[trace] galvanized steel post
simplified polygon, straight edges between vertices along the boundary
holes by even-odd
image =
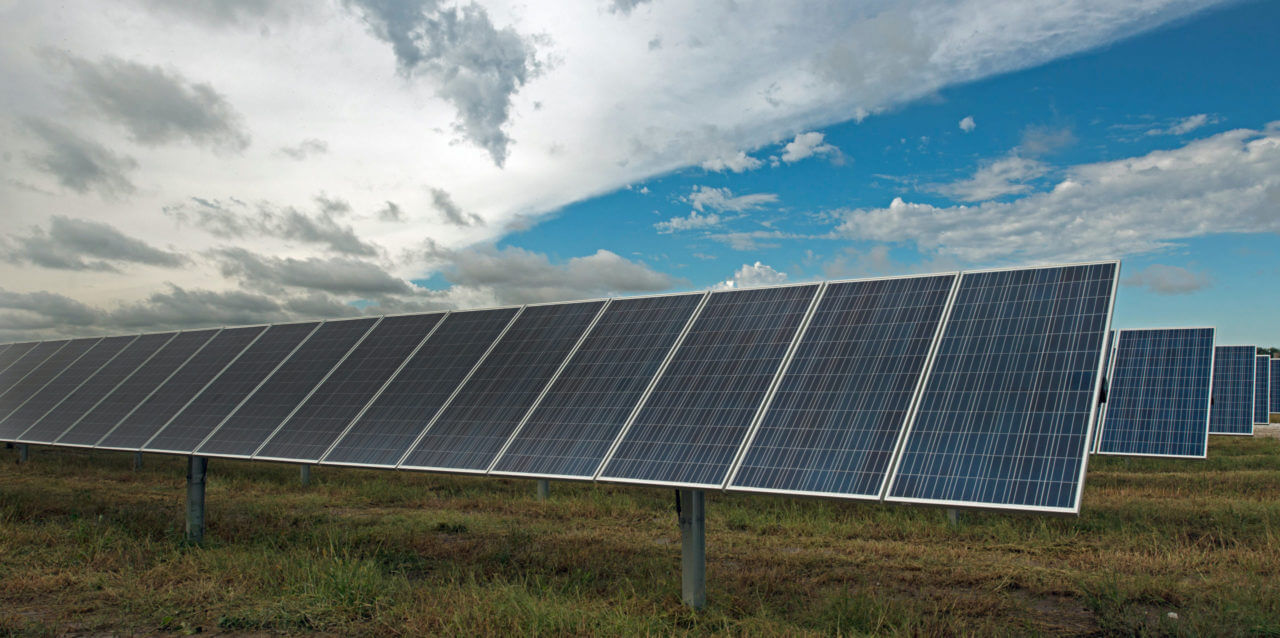
[[[187,506],[186,539],[189,543],[198,544],[203,542],[205,514],[205,488],[207,464],[207,458],[198,456],[188,456],[187,485]]]
[[[308,465],[301,465],[300,468],[300,482],[302,486],[309,486],[311,479],[311,467]]]
[[[682,544],[682,599],[685,604],[695,609],[701,609],[705,604],[706,599],[705,582],[705,492],[701,490],[692,490],[680,489],[678,496],[678,515]]]
[[[545,479],[538,479],[536,482],[536,492],[538,501],[546,501],[549,496],[549,480]]]
[[[29,446],[26,444],[17,444],[18,452],[18,461],[20,464],[25,463],[29,460]]]
[[[133,463],[133,470],[137,471],[141,469],[143,464],[143,460],[142,451],[134,452]]]

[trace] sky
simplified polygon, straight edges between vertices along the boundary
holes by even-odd
[[[539,3],[427,0],[147,0],[39,2],[0,0],[0,310],[0,341],[151,331],[1105,259],[1123,260],[1115,327],[1217,326],[1219,343],[1280,345],[1280,64],[1280,3],[1167,0],[896,0],[845,2],[590,0]]]

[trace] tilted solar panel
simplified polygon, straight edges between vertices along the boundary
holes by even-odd
[[[0,395],[3,395],[70,342],[67,340],[41,342],[16,361],[0,375]]]
[[[541,401],[518,430],[491,470],[493,474],[592,479],[614,441],[697,309],[707,293],[696,293],[612,300]]]
[[[527,306],[427,429],[400,464],[400,468],[477,472],[486,471],[506,441],[561,366],[604,305],[604,300],[576,303]]]
[[[1101,430],[1100,453],[1105,454],[1205,458],[1207,445],[1215,331],[1211,328],[1179,328],[1168,329],[1124,330],[1119,333],[1106,411]]]
[[[1119,263],[1110,262],[1081,265],[964,273],[946,321],[887,492],[886,501],[1078,514],[1088,449],[1100,387],[1104,344],[1110,321]]]
[[[51,444],[75,424],[135,371],[179,333],[142,334],[133,340],[62,401],[41,417],[18,438],[19,442]]]
[[[27,342],[11,344],[2,352],[0,352],[0,379],[3,379],[5,374],[10,366],[19,360],[32,349],[39,345],[39,342]]]
[[[273,325],[237,357],[206,387],[143,446],[144,451],[190,454],[239,405],[294,352],[299,345],[320,326],[318,322]]]
[[[364,408],[392,375],[438,324],[444,314],[421,314],[384,318],[329,376],[264,445],[254,456],[259,459],[315,462],[321,458],[355,416]]]
[[[1115,351],[1116,330],[1110,330],[1107,336],[1105,348],[1105,356],[1103,368],[1102,391],[1103,402],[1098,406],[1098,414],[1095,422],[1099,424],[1104,423],[1107,404],[1107,397],[1109,396],[1110,378],[1112,374],[1112,363]],[[1089,449],[1093,453],[1097,453],[1100,443],[1101,427],[1094,427]]]
[[[1238,346],[1217,346],[1215,350],[1213,380],[1213,397],[1210,414],[1210,434],[1253,435],[1253,423],[1256,365],[1256,348],[1251,345]]]
[[[218,329],[182,332],[170,341],[89,411],[55,441],[56,445],[83,447],[93,446],[105,435],[144,401],[162,384],[204,346],[218,331]]]
[[[1269,396],[1270,384],[1269,374],[1270,370],[1270,358],[1266,355],[1256,355],[1254,423],[1259,424],[1267,424],[1269,420],[1269,408],[1270,400]]]
[[[755,433],[749,438],[742,459],[728,483],[729,490],[880,499],[895,452],[958,275],[945,275],[853,281],[828,284]]]
[[[237,356],[266,330],[266,326],[245,327],[224,329],[216,335],[208,343],[100,441],[96,447],[106,449],[137,450],[190,401]]]
[[[76,339],[69,342],[31,371],[0,396],[0,420],[2,420],[41,390],[44,386],[93,347],[102,338],[94,337],[83,339]]]
[[[74,393],[104,365],[136,339],[138,335],[129,335],[103,338],[21,405],[9,413],[0,423],[0,440],[14,440],[50,411]]]
[[[1280,359],[1271,359],[1270,364],[1269,376],[1270,382],[1270,391],[1269,389],[1270,404],[1269,411],[1272,413],[1280,413]]]
[[[802,323],[814,303],[819,285],[800,285],[783,287],[713,292],[649,396],[621,437],[598,480],[719,489]]]
[[[371,467],[394,467],[460,383],[490,349],[519,311],[518,307],[451,312],[425,343],[413,354],[391,382],[356,420],[324,459],[322,463]]]
[[[356,319],[325,322],[241,405],[231,413],[196,451],[196,455],[249,458],[287,417],[299,406],[328,374],[379,320],[375,318]]]

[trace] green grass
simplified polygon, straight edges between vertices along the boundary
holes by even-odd
[[[310,487],[300,487],[296,467],[210,460],[206,544],[196,547],[184,543],[185,460],[150,455],[142,472],[130,471],[130,455],[36,448],[28,465],[18,466],[12,450],[0,466],[0,635],[322,633],[349,635],[601,635],[636,634],[827,635],[1280,635],[1280,439],[1213,437],[1208,461],[1093,458],[1079,519],[968,512],[952,527],[941,510],[758,496],[708,494],[708,608],[696,613],[680,605],[680,545],[671,490],[554,483],[549,502],[536,502],[531,482],[316,467]]]

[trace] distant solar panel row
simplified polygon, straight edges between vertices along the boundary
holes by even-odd
[[[1265,424],[1269,423],[1270,387],[1270,358],[1266,355],[1256,355],[1254,419],[1255,424]]]
[[[1272,359],[1270,362],[1269,376],[1270,382],[1270,392],[1269,390],[1270,402],[1269,411],[1272,413],[1280,413],[1280,359]]]
[[[1118,335],[1106,410],[1102,425],[1099,452],[1105,454],[1164,456],[1202,458],[1206,456],[1213,366],[1215,330],[1211,328],[1180,328],[1173,329],[1123,330]]]
[[[1093,424],[1119,263],[877,279],[415,315],[15,345],[0,349],[0,380],[21,390],[0,398],[0,438],[26,442],[314,463],[559,478],[1066,512],[1078,511],[1086,446]]]
[[[1213,401],[1210,414],[1210,434],[1253,435],[1255,395],[1256,359],[1256,348],[1251,345],[1240,346],[1219,346],[1215,347],[1213,381]]]

